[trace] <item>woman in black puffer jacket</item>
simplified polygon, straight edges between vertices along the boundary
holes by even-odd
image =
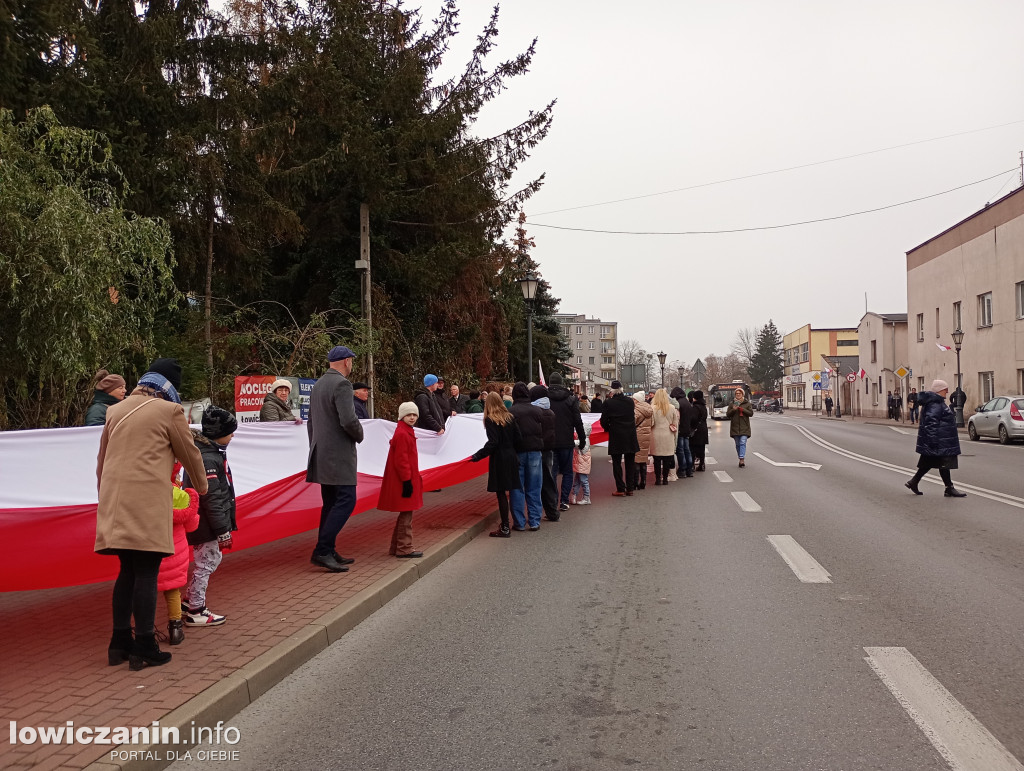
[[[920,456],[917,473],[904,485],[917,495],[923,495],[917,486],[929,469],[937,468],[944,484],[946,497],[966,497],[965,493],[956,490],[951,480],[950,470],[958,468],[958,457],[961,453],[954,413],[947,404],[948,386],[944,380],[934,380],[929,391],[919,393],[917,403],[920,410],[919,428],[916,449]]]

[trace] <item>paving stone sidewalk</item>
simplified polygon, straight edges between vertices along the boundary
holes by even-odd
[[[0,641],[0,715],[23,726],[61,726],[71,719],[76,726],[144,726],[163,717],[382,578],[408,567],[408,562],[387,555],[396,514],[371,510],[351,518],[338,540],[340,554],[357,560],[348,573],[330,574],[309,564],[315,531],[228,555],[209,583],[208,604],[215,612],[227,615],[227,624],[210,629],[187,629],[183,645],[160,647],[173,653],[173,660],[165,666],[131,672],[127,665],[108,667],[105,654],[110,632],[112,582],[74,588],[0,594],[4,625]],[[425,493],[425,507],[413,515],[414,549],[426,551],[456,534],[470,529],[495,510],[494,495],[486,492],[486,476],[436,493]],[[0,747],[0,769],[82,768],[109,755],[111,747],[74,744],[13,746],[7,737]],[[166,630],[166,611],[162,596],[158,599],[157,628]]]

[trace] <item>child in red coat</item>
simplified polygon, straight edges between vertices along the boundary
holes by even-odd
[[[181,591],[187,583],[190,551],[186,533],[195,530],[199,524],[199,497],[196,491],[190,488],[182,489],[178,478],[181,465],[176,463],[172,477],[174,482],[173,493],[173,524],[174,554],[164,558],[161,562],[157,578],[157,590],[163,592],[168,610],[168,640],[171,645],[180,644],[184,639],[181,603]]]
[[[382,481],[377,509],[385,511],[399,512],[394,531],[389,553],[400,558],[416,558],[424,556],[422,552],[412,550],[412,512],[422,507],[423,484],[419,471],[416,439],[413,427],[419,417],[418,407],[412,401],[400,404],[396,429],[391,442]]]

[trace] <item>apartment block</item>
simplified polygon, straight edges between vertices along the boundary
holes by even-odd
[[[617,379],[617,323],[575,314],[555,314],[570,348],[570,359],[564,363],[574,370],[578,371],[576,385],[590,396],[607,391],[612,380]]]

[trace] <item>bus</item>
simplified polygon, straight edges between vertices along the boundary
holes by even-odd
[[[736,388],[742,388],[747,399],[750,400],[751,390],[749,385],[740,380],[735,380],[730,383],[719,383],[711,385],[708,390],[708,407],[710,416],[716,420],[725,419],[728,406],[733,402]]]

